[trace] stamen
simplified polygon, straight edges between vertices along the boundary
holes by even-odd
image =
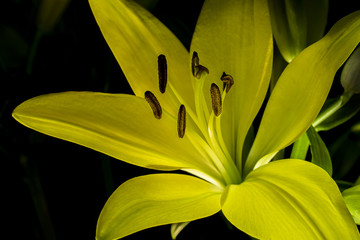
[[[205,72],[208,74],[209,74],[209,70],[205,67],[199,64],[199,58],[197,52],[194,51],[193,53],[192,60],[192,73],[195,78],[200,79],[204,71]]]
[[[210,91],[211,93],[212,104],[212,108],[214,112],[215,116],[219,116],[221,114],[222,110],[222,100],[220,91],[218,87],[215,83],[212,83]]]
[[[196,71],[195,76],[198,80],[199,79],[201,78],[203,73],[206,72],[204,73],[209,74],[209,70],[205,67],[201,65],[198,65],[195,69],[195,73]]]
[[[149,104],[153,112],[154,116],[156,119],[160,119],[162,115],[162,109],[157,99],[153,93],[149,91],[146,91],[145,94],[145,98],[146,100]]]
[[[195,75],[195,71],[196,73],[195,69],[199,64],[199,59],[198,55],[196,51],[193,52],[192,61],[192,73],[194,77]]]
[[[222,82],[223,80],[223,90],[227,89],[226,90],[226,92],[227,94],[234,83],[233,77],[232,76],[227,74],[224,71],[223,73],[220,79],[221,79]]]
[[[181,105],[179,109],[178,116],[177,129],[179,138],[183,138],[185,133],[186,123],[186,110],[184,105]]]
[[[158,67],[159,85],[159,89],[161,93],[164,93],[166,88],[167,82],[167,63],[165,55],[162,54],[158,56]]]

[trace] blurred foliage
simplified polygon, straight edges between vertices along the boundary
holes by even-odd
[[[107,164],[103,164],[104,156],[85,148],[40,134],[24,127],[14,121],[11,117],[12,110],[20,103],[27,99],[42,94],[72,90],[83,91],[105,91],[115,93],[132,93],[117,63],[102,36],[93,17],[87,1],[65,1],[67,5],[50,26],[39,25],[38,14],[41,4],[41,0],[8,0],[3,2],[0,11],[0,78],[2,86],[0,88],[0,159],[2,164],[3,204],[6,222],[2,227],[7,232],[16,233],[16,239],[93,239],[95,235],[96,221],[112,187],[118,185],[131,177],[145,174],[152,171],[128,165],[120,161],[112,160]],[[360,138],[359,131],[355,131],[350,128],[360,121],[359,113],[348,122],[327,132],[321,132],[321,136],[327,145],[334,162],[334,177],[347,181],[354,182],[359,175],[359,157]],[[194,1],[138,0],[147,7],[177,35],[187,48],[189,48],[192,34],[203,0]],[[210,218],[192,223],[179,235],[178,239],[212,239],[217,231],[228,232],[231,237],[239,239],[242,235],[238,230],[230,230],[219,214]],[[329,4],[329,18],[327,26],[331,26],[342,17],[360,8],[357,1],[332,0]],[[159,239],[170,239],[170,226],[165,226],[140,232],[124,239],[149,239],[157,235]],[[343,92],[337,75],[330,96],[335,97]],[[53,227],[43,225],[45,221]],[[107,174],[113,175],[112,180]]]

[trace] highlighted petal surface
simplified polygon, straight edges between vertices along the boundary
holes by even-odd
[[[178,39],[154,16],[133,1],[123,0],[90,0],[90,6],[103,35],[120,65],[136,96],[143,96],[144,92],[149,90],[155,94],[164,108],[175,117],[180,103],[176,99],[175,95],[168,86],[166,94],[160,94],[158,78],[158,57],[161,53],[166,56],[168,69],[168,85],[172,84],[176,90],[181,96],[184,104],[188,107],[193,108],[193,88],[190,78],[190,69],[188,65],[188,52]]]
[[[227,219],[239,229],[258,239],[326,239],[331,240],[344,239],[349,240],[360,239],[359,233],[353,219],[350,214],[345,205],[340,192],[336,184],[324,170],[314,164],[301,160],[288,159],[273,162],[265,165],[251,172],[242,184],[238,185],[230,185],[222,198],[222,210]]]
[[[214,214],[220,210],[220,205],[221,189],[216,188],[215,186],[200,179],[190,176],[178,174],[155,174],[134,178],[121,185],[112,195],[108,200],[98,220],[97,235],[97,240],[117,239],[147,228],[166,224],[191,221],[209,216]]]
[[[180,140],[177,134],[176,120],[163,113],[162,119],[155,119],[152,111],[145,99],[130,95],[83,92],[64,92],[66,93],[50,94],[36,97],[21,104],[14,111],[13,116],[21,123],[28,127],[43,133],[88,147],[132,164],[144,167],[162,170],[171,170],[183,168],[196,168],[213,177],[216,173],[208,162],[207,157],[200,154],[186,137]]]
[[[289,145],[293,142],[306,131],[315,119],[326,99],[336,72],[349,56],[360,41],[360,10],[345,17],[335,24],[327,35],[321,40],[302,51],[286,68],[280,77],[271,95],[263,116],[259,129],[245,166],[245,172],[249,173],[260,159],[266,155],[270,155],[258,163],[259,166],[269,161],[274,153]]]
[[[272,34],[267,0],[229,0],[225,1],[209,0],[204,3],[195,31],[191,45],[191,51],[198,52],[200,63],[209,69],[208,86],[205,86],[205,96],[209,96],[210,83],[216,82],[218,86],[222,86],[220,78],[224,72],[232,76],[234,81],[234,84],[227,95],[224,104],[224,109],[222,115],[224,119],[222,122],[223,126],[224,138],[228,146],[229,151],[233,157],[241,161],[241,149],[247,132],[264,99],[270,79],[272,63]],[[208,102],[212,102],[209,98]]]

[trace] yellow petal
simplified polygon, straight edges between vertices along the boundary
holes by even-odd
[[[335,24],[326,36],[322,39],[304,50],[288,65],[280,77],[271,95],[267,105],[256,137],[245,166],[245,172],[248,173],[252,170],[256,163],[260,166],[270,160],[274,153],[291,144],[307,130],[315,119],[326,99],[336,72],[349,56],[360,41],[360,10],[345,17]],[[259,163],[258,161],[266,155],[270,156],[263,158]]]
[[[278,240],[301,239],[320,239],[335,240],[342,239],[351,240],[360,239],[358,230],[350,214],[345,205],[340,192],[336,184],[328,174],[321,168],[311,163],[301,160],[288,159],[273,162],[258,168],[250,173],[242,184],[229,186],[222,198],[222,210],[226,218],[239,229],[258,239],[274,239]]]
[[[143,96],[144,92],[148,90],[154,93],[164,108],[174,116],[176,116],[180,103],[185,104],[187,108],[193,108],[193,87],[190,78],[191,69],[188,65],[188,52],[178,39],[157,19],[147,11],[135,3],[135,1],[117,0],[90,0],[90,5],[96,20],[101,30],[104,37],[121,67],[134,92],[138,96]],[[161,94],[159,88],[158,65],[158,57],[161,53],[167,58],[168,75],[168,86],[165,94]],[[173,85],[182,98],[181,100],[177,99],[174,93],[170,88],[169,85]]]
[[[176,174],[153,174],[134,178],[121,185],[112,195],[108,200],[102,211],[98,221],[96,240],[118,239],[138,231],[148,228],[167,224],[191,221],[209,216],[214,214],[220,210],[220,205],[221,189],[216,188],[215,186],[200,179],[191,176]]]
[[[226,1],[211,0],[205,1],[196,27],[191,46],[191,51],[198,52],[200,63],[209,69],[208,86],[205,86],[205,96],[209,96],[210,84],[214,82],[221,86],[220,78],[224,72],[232,76],[234,81],[234,84],[227,95],[224,103],[223,118],[223,126],[224,138],[233,157],[235,160],[235,153],[240,167],[242,146],[247,132],[264,99],[270,79],[272,63],[272,36],[268,5],[267,0],[230,0]]]
[[[43,133],[88,147],[132,164],[144,167],[162,170],[171,170],[183,168],[194,168],[212,176],[217,175],[206,156],[202,156],[186,136],[190,134],[185,131],[185,137],[180,139],[177,134],[176,120],[163,113],[162,119],[156,119],[149,105],[144,99],[135,96],[119,94],[110,94],[86,92],[64,92],[66,93],[50,94],[36,97],[21,104],[14,110],[13,117],[26,126]]]

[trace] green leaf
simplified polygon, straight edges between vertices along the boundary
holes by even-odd
[[[354,94],[343,106],[341,97],[341,95],[337,101],[342,105],[341,106],[337,111],[326,119],[316,126],[315,127],[317,131],[327,131],[336,127],[344,123],[350,119],[354,116],[360,111],[360,94]]]
[[[274,239],[278,240],[299,239],[322,239],[333,240],[344,239],[351,240],[360,239],[358,230],[343,200],[340,192],[332,178],[321,168],[311,163],[301,160],[287,159],[273,162],[260,167],[251,172],[247,177],[244,182],[239,185],[230,185],[225,191],[222,197],[222,210],[226,218],[239,229],[252,236],[259,239]]]
[[[311,154],[312,152],[312,157],[311,161],[316,165],[322,168],[326,171],[327,171],[330,176],[332,176],[332,163],[330,155],[326,146],[320,136],[312,126],[311,126],[307,132],[306,134],[307,134],[310,144]]]
[[[347,189],[354,186],[354,183],[346,181],[340,180],[335,180],[337,184],[340,191],[342,192]]]
[[[214,178],[221,178],[212,165],[210,160],[206,153],[201,153],[188,137],[191,133],[191,123],[187,123],[187,131],[184,138],[180,139],[177,133],[176,120],[164,113],[161,119],[156,119],[148,103],[142,98],[130,95],[120,94],[110,94],[87,92],[65,92],[63,93],[43,95],[26,101],[17,107],[13,113],[14,118],[24,125],[45,134],[82,145],[131,164],[159,170],[172,170],[184,168],[191,169],[197,169]]]
[[[356,133],[360,133],[360,122],[358,122],[358,123],[354,125],[351,129],[352,131]]]
[[[222,119],[222,132],[228,149],[233,159],[238,160],[237,165],[241,168],[242,151],[241,149],[247,133],[264,100],[268,87],[271,75],[273,45],[270,19],[267,0],[230,0],[224,1],[210,0],[205,1],[194,33],[191,45],[191,51],[197,51],[200,60],[200,64],[208,68],[209,72],[204,89],[205,93],[210,103],[210,96],[209,91],[211,83],[217,83],[218,87],[222,85],[220,78],[224,72],[232,76],[234,81],[234,84],[226,96],[221,117]]]
[[[332,84],[336,72],[349,56],[360,41],[360,10],[341,19],[334,25],[326,36],[303,51],[287,66],[278,81],[271,95],[264,112],[257,135],[245,165],[245,174],[249,173],[255,166],[259,166],[268,162],[276,152],[286,147],[292,143],[306,131],[315,119],[324,103]]]
[[[360,66],[360,48],[357,48],[352,54],[344,66],[343,71],[342,71],[340,80],[345,92],[349,94],[360,94],[360,75],[358,70]]]
[[[271,13],[272,26],[276,43],[282,55],[287,62],[291,62],[294,57],[306,47],[306,11],[303,5],[303,1],[277,1],[269,0],[269,6]]]
[[[355,165],[358,161],[360,156],[360,151],[355,151],[360,148],[360,136],[350,130],[347,130],[334,141],[328,148],[333,161],[334,177],[336,179],[341,179],[349,173],[353,169]]]
[[[302,134],[298,139],[293,145],[292,149],[291,156],[290,158],[294,159],[298,159],[305,160],[306,158],[309,146],[309,140],[306,134]]]
[[[355,182],[354,185],[360,185],[360,175]]]
[[[360,225],[360,185],[356,185],[356,186],[346,189],[342,194],[346,205],[348,208],[356,224]]]
[[[270,91],[271,93],[274,87],[275,87],[276,83],[280,76],[283,71],[287,65],[288,64],[282,56],[277,47],[273,49],[275,50],[274,51],[273,63],[272,74],[270,84]]]
[[[131,179],[121,185],[112,195],[108,200],[101,213],[98,221],[96,239],[99,240],[117,239],[147,228],[168,224],[191,221],[209,216],[214,214],[220,210],[220,204],[221,190],[213,185],[200,179],[191,176],[178,174],[152,174]]]
[[[325,29],[328,9],[328,0],[319,0],[315,1],[311,0],[296,1],[280,0],[270,0],[269,5],[271,12],[272,27],[273,29],[275,39],[280,51],[287,62],[291,62],[295,56],[301,52],[304,48],[318,40],[322,37]]]
[[[190,222],[183,222],[179,223],[175,223],[171,225],[171,236],[173,240],[175,240],[180,233]]]

